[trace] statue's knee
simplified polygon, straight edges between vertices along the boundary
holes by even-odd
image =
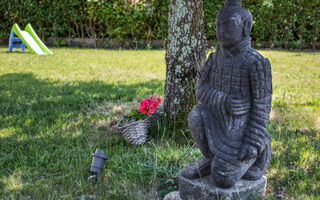
[[[202,126],[201,107],[200,109],[199,106],[195,106],[188,115],[188,124],[190,129],[192,129],[197,128]]]
[[[195,105],[188,115],[188,122],[191,123],[189,122],[194,123],[201,122],[202,120],[202,112],[204,108],[203,109],[203,105],[197,105],[196,107]]]

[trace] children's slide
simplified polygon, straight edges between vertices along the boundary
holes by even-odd
[[[33,29],[31,25],[29,24],[27,24],[24,31],[22,31],[16,23],[13,26],[11,31],[12,31],[22,40],[29,50],[39,55],[52,54],[53,54],[40,39]]]

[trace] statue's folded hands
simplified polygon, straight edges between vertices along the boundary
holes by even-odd
[[[249,160],[255,158],[257,158],[257,148],[248,144],[244,143],[241,147],[240,153],[239,153],[238,157],[241,161],[245,160]]]

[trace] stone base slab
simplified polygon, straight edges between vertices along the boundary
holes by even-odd
[[[253,199],[258,196],[262,196],[265,194],[267,182],[267,179],[264,175],[260,180],[254,181],[250,181],[242,179],[233,186],[233,187],[225,189],[216,187],[211,181],[209,176],[204,177],[197,179],[188,179],[184,177],[180,176],[179,179],[179,190],[181,199],[186,200],[211,200],[215,199],[222,200],[226,199],[229,200],[234,200],[243,199],[241,200],[249,199]]]
[[[179,191],[175,191],[171,192],[166,195],[165,196],[163,200],[182,200],[180,196]]]

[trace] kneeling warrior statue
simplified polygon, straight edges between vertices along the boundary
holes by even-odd
[[[251,181],[259,180],[265,172],[269,164],[271,151],[270,136],[266,130],[268,120],[271,107],[272,83],[271,68],[270,61],[251,48],[251,40],[250,36],[253,20],[251,13],[247,10],[241,7],[241,0],[226,0],[224,8],[218,12],[216,20],[217,31],[217,35],[220,45],[216,52],[210,54],[201,73],[200,77],[197,83],[196,93],[199,104],[193,108],[188,117],[188,123],[193,137],[203,155],[199,160],[185,167],[181,172],[181,176],[191,179],[195,179],[201,177],[210,176],[217,187],[223,188],[227,188],[231,187],[242,178]]]

